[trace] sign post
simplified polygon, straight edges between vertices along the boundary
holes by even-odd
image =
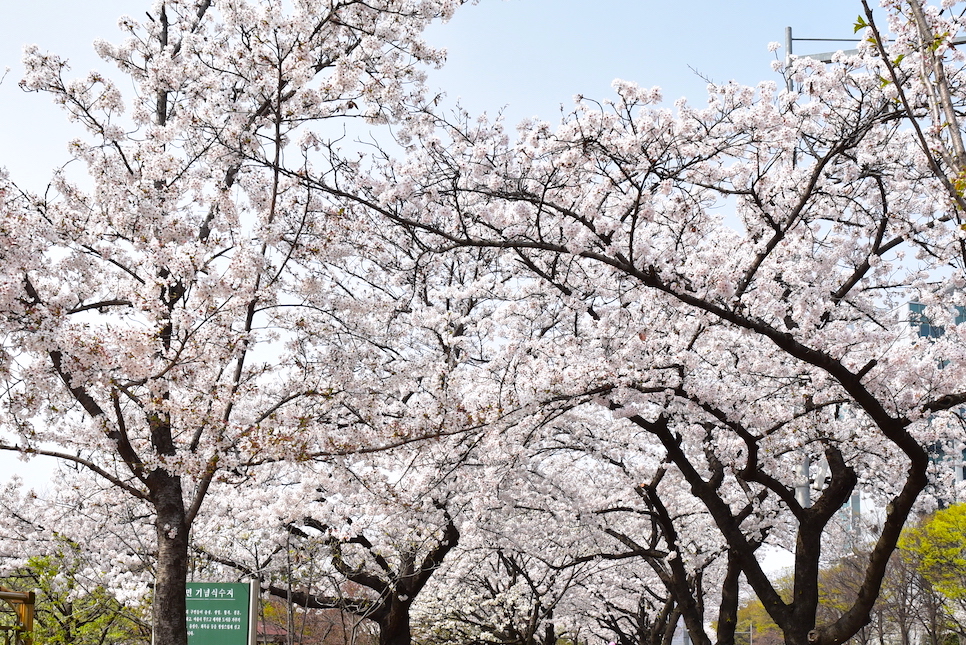
[[[257,592],[253,592],[256,583],[201,583],[195,582],[186,584],[187,628],[189,645],[255,645],[257,619],[256,621]]]

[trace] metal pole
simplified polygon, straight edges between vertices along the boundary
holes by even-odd
[[[793,45],[792,26],[786,26],[785,31],[785,64],[787,69],[793,53]],[[793,82],[790,76],[786,79],[786,85],[789,92],[793,91]]]
[[[249,630],[248,645],[256,645],[257,637],[259,615],[260,595],[260,581],[256,578],[249,582],[250,587],[249,590],[250,599],[249,608]]]

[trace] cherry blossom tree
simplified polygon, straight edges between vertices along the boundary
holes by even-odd
[[[385,369],[395,304],[366,280],[354,252],[368,236],[329,199],[279,171],[280,161],[296,159],[332,138],[319,126],[329,123],[335,139],[344,135],[339,120],[389,121],[422,92],[420,64],[438,64],[442,55],[423,44],[418,34],[430,20],[449,17],[459,2],[440,0],[288,2],[229,0],[156,1],[144,19],[121,18],[127,40],[117,45],[97,43],[98,53],[118,70],[69,79],[67,61],[34,47],[26,50],[23,88],[49,95],[84,132],[70,147],[84,171],[57,173],[44,196],[28,194],[5,174],[2,187],[2,313],[2,449],[54,456],[84,467],[148,510],[154,533],[154,639],[160,645],[186,643],[184,585],[189,563],[189,535],[214,483],[242,480],[251,464],[349,452],[359,447],[407,439],[405,427],[397,426],[395,437],[367,435],[385,400],[378,393],[395,390],[392,369]],[[312,168],[321,173],[329,159],[322,158]]]
[[[566,597],[571,595],[573,582],[581,576],[572,568],[555,570],[531,555],[497,548],[462,552],[455,566],[460,575],[448,585],[438,586],[435,595],[421,602],[417,616],[421,618],[419,642],[445,645],[461,643],[476,645],[487,643],[522,645],[554,644],[561,638],[571,636],[555,622],[554,616]],[[456,571],[451,569],[447,573],[452,576]]]
[[[538,121],[523,123],[513,141],[501,124],[459,115],[449,121],[427,111],[401,135],[409,157],[385,164],[383,181],[307,177],[306,185],[354,196],[375,214],[407,228],[427,247],[443,255],[459,248],[498,248],[516,267],[516,279],[503,284],[518,294],[519,314],[505,319],[514,344],[515,396],[536,408],[594,403],[614,415],[613,438],[647,436],[690,495],[656,485],[653,493],[667,505],[701,504],[728,554],[721,609],[733,615],[737,578],[743,574],[791,645],[842,643],[867,624],[900,532],[929,483],[928,445],[961,437],[966,328],[955,324],[956,307],[966,306],[959,126],[961,57],[948,43],[962,27],[960,17],[937,8],[889,2],[892,45],[869,18],[860,22],[869,32],[859,53],[826,65],[806,58],[777,65],[796,89],[778,92],[775,84],[711,86],[707,106],[659,107],[660,92],[616,81],[617,98],[600,103],[585,99],[556,127]],[[882,506],[884,519],[864,564],[855,601],[828,622],[817,623],[823,544],[842,505],[857,491]],[[762,566],[757,550],[766,540],[787,537],[794,552],[792,599],[784,600]],[[938,339],[917,338],[906,304],[922,303],[930,323],[946,330]],[[702,616],[684,614],[695,643],[709,643]],[[679,587],[674,598],[683,608],[692,592]],[[735,634],[719,628],[718,643],[732,643]]]
[[[622,636],[657,643],[671,637],[682,613],[668,590],[683,584],[699,605],[717,592],[703,584],[704,576],[717,583],[721,550],[706,554],[707,517],[692,507],[673,509],[667,518],[648,504],[648,497],[638,480],[652,476],[654,488],[664,479],[659,463],[647,457],[648,447],[627,442],[606,446],[609,430],[600,413],[578,414],[589,410],[570,410],[543,420],[535,412],[529,419],[487,436],[488,446],[463,466],[484,482],[464,512],[464,536],[456,553],[444,562],[431,587],[417,602],[418,641],[441,643],[499,642],[504,643],[552,643],[561,638],[577,641],[593,636],[605,643]],[[666,537],[661,523],[665,518],[681,535]],[[690,615],[701,616],[700,607],[690,607]],[[507,445],[499,446],[496,437],[509,438]],[[673,481],[663,481],[665,488],[674,487]],[[628,614],[638,623],[627,625]]]
[[[739,572],[724,540],[716,539],[712,517],[692,502],[686,482],[648,435],[630,436],[620,431],[621,420],[609,420],[598,410],[585,405],[560,416],[531,448],[532,472],[520,478],[524,484],[534,480],[545,482],[536,495],[519,495],[524,506],[557,510],[556,534],[578,533],[563,559],[558,558],[556,567],[567,569],[594,562],[600,569],[580,581],[584,595],[594,599],[577,612],[619,638],[630,637],[659,643],[671,638],[681,620],[691,631],[702,632],[709,606],[718,603],[717,625],[718,641],[724,640],[735,627],[739,596]],[[629,637],[626,622],[614,617],[633,617],[637,625]],[[756,550],[764,540],[757,539],[749,545]],[[538,499],[552,497],[553,504]]]
[[[455,484],[416,467],[412,458],[424,458],[425,445],[398,461],[400,450],[378,455],[378,459],[364,460],[354,456],[340,466],[329,464],[322,476],[314,476],[307,469],[291,470],[274,482],[260,482],[260,488],[279,498],[273,502],[254,495],[237,503],[224,502],[225,508],[212,509],[212,525],[195,534],[195,547],[201,559],[228,567],[221,575],[244,576],[259,580],[264,592],[308,610],[338,609],[375,625],[379,643],[386,645],[408,645],[411,641],[410,608],[461,538],[454,503],[449,501]],[[248,529],[240,534],[223,530],[234,518]]]
[[[204,557],[261,581],[264,591],[309,610],[340,609],[377,625],[380,643],[405,645],[411,642],[410,608],[460,540],[461,526],[480,484],[466,466],[478,451],[483,436],[513,421],[513,414],[493,407],[499,377],[488,368],[493,329],[488,321],[495,305],[483,297],[464,298],[464,292],[480,293],[479,281],[490,282],[488,251],[474,250],[462,257],[424,265],[421,250],[389,232],[370,234],[365,267],[340,285],[357,302],[364,302],[368,289],[377,288],[393,306],[388,319],[375,319],[390,332],[366,336],[365,343],[380,343],[382,378],[370,373],[382,387],[369,399],[353,398],[354,432],[370,437],[370,444],[343,451],[328,450],[310,459],[284,460],[266,459],[242,469],[246,482],[214,483],[205,516],[196,521],[192,545]],[[225,528],[233,524],[244,528],[242,536]],[[354,323],[345,333],[361,330]]]

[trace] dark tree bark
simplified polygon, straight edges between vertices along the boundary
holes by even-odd
[[[332,564],[346,579],[373,591],[375,598],[324,596],[304,591],[295,591],[272,584],[264,585],[263,589],[272,595],[308,609],[339,609],[374,623],[379,627],[379,645],[411,645],[410,606],[451,550],[457,546],[460,535],[453,519],[444,511],[447,522],[434,546],[420,559],[419,552],[403,550],[399,555],[398,567],[394,567],[383,555],[376,553],[368,539],[360,535],[343,542],[334,540],[330,543]],[[349,545],[355,545],[369,552],[377,566],[377,571],[349,568],[343,560],[343,549]],[[253,576],[257,573],[236,562],[214,557],[218,561]],[[325,531],[327,527],[309,518],[304,521],[306,525]],[[306,535],[302,530],[290,525],[287,529],[295,535]]]

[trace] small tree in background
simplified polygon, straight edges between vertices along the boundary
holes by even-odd
[[[150,642],[149,606],[129,607],[122,604],[101,584],[94,579],[96,574],[78,546],[61,539],[55,552],[47,555],[31,557],[0,580],[0,586],[18,590],[36,591],[33,642],[46,645],[65,645],[142,644]]]
[[[920,620],[932,642],[941,641],[943,632],[954,632],[961,639],[966,638],[966,504],[957,504],[950,507],[936,511],[905,531],[900,542],[900,548],[920,576],[924,606]]]

